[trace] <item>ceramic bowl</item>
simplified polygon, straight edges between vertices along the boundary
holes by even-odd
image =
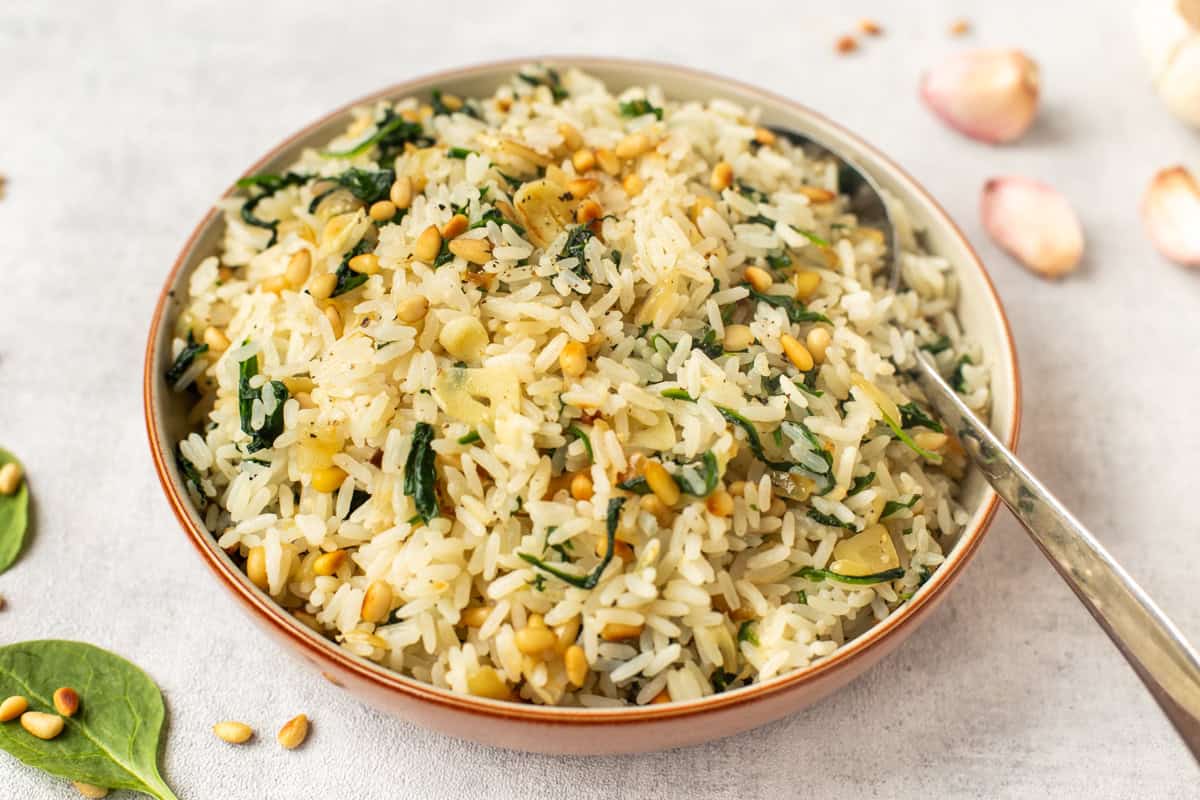
[[[616,709],[561,708],[509,703],[461,695],[407,678],[352,654],[306,628],[252,584],[206,530],[185,489],[172,455],[174,443],[187,432],[185,403],[170,392],[162,376],[170,358],[171,331],[191,272],[204,257],[216,251],[224,227],[221,215],[214,209],[199,223],[170,270],[153,315],[145,357],[144,406],[152,457],[166,496],[188,540],[218,578],[223,590],[231,592],[265,631],[331,681],[373,705],[424,726],[491,745],[542,752],[599,754],[664,749],[729,735],[803,709],[857,677],[905,640],[943,599],[976,550],[997,508],[998,499],[976,472],[967,477],[962,495],[971,518],[941,567],[907,604],[825,660],[764,682],[695,701]],[[1019,380],[1012,336],[998,296],[980,260],[952,220],[916,181],[859,137],[795,102],[727,79],[679,67],[644,62],[589,58],[542,58],[560,67],[580,66],[615,88],[656,83],[671,97],[688,101],[720,97],[761,110],[764,124],[784,126],[821,141],[855,160],[908,206],[916,224],[925,229],[931,249],[952,261],[961,283],[960,317],[967,334],[982,346],[991,369],[992,429],[1011,446],[1015,446],[1019,422]],[[350,107],[386,98],[428,94],[435,86],[462,96],[489,94],[529,59],[462,68],[397,84],[328,114],[272,149],[245,172],[280,171],[304,148],[323,144],[346,124]]]

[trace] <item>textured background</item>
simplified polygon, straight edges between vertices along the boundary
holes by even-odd
[[[472,62],[547,52],[644,56],[721,72],[800,100],[846,124],[894,156],[948,206],[989,264],[1015,329],[1026,388],[1022,455],[1150,590],[1187,635],[1200,641],[1195,572],[1200,542],[1192,492],[1200,439],[1196,413],[1199,276],[1160,261],[1141,234],[1135,203],[1154,168],[1182,160],[1197,166],[1200,138],[1169,118],[1150,92],[1123,2],[811,2],[565,3],[302,3],[5,2],[0,3],[0,170],[10,178],[0,209],[0,442],[25,459],[37,497],[36,538],[17,566],[1,578],[0,642],[57,636],[90,640],[137,661],[161,684],[172,712],[164,773],[183,798],[580,797],[1195,797],[1197,768],[1134,676],[1006,512],[1001,514],[971,568],[930,621],[896,654],[837,696],[774,725],[704,747],[622,758],[558,758],[507,753],[432,734],[364,706],[293,661],[264,638],[221,592],[179,532],[151,470],[140,411],[141,356],[151,308],[169,265],[195,223],[236,175],[277,141],[338,104],[399,79]],[[1025,47],[1044,67],[1045,105],[1036,127],[1020,145],[994,150],[944,130],[916,101],[917,76],[940,55],[974,44]],[[984,178],[1016,171],[1051,180],[1077,203],[1090,241],[1084,270],[1058,286],[1042,282],[1012,264],[982,235],[975,207]],[[38,800],[73,796],[70,789],[0,754],[0,797]],[[851,58],[833,55],[832,40],[865,14],[878,18],[888,32]],[[220,718],[241,718],[261,729],[260,742],[237,750],[214,740],[209,727]],[[279,724],[303,710],[315,721],[306,748],[287,754],[271,741]],[[975,23],[972,37],[952,40],[945,29],[960,14]]]

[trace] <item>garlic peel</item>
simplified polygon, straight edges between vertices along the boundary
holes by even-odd
[[[923,100],[942,120],[963,134],[975,139],[991,143],[1003,143],[1019,139],[1031,125],[1037,113],[1039,97],[1039,74],[1037,64],[1019,50],[973,50],[955,55],[932,69],[923,76],[920,91]]]
[[[1083,230],[1076,213],[1064,196],[1053,188],[1039,181],[1019,176],[1006,176],[987,180],[982,193],[981,212],[983,226],[999,246],[1036,274],[1048,278],[1057,278],[1076,270],[1085,248]]]
[[[1200,184],[1185,167],[1176,165],[1159,171],[1150,182],[1141,202],[1141,216],[1148,235],[1157,250],[1170,260],[1187,266],[1200,267]]]

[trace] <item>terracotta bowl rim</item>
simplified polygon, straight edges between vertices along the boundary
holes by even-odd
[[[170,293],[201,234],[219,220],[215,205],[198,223],[173,264],[155,306],[146,347],[143,380],[143,406],[152,459],[166,498],[192,544],[216,575],[250,611],[286,637],[303,654],[335,665],[371,684],[423,703],[493,718],[548,724],[596,724],[627,723],[694,716],[726,707],[760,702],[816,680],[818,676],[847,666],[913,623],[921,608],[941,595],[956,579],[976,551],[997,510],[999,499],[989,487],[978,523],[962,532],[957,546],[918,594],[882,621],[822,661],[757,684],[695,700],[647,706],[598,709],[521,704],[462,695],[402,675],[353,654],[303,626],[264,593],[252,585],[206,530],[192,522],[187,492],[173,480],[169,467],[174,455],[161,449],[157,407],[162,387],[152,369]],[[786,107],[790,112],[813,119],[869,153],[876,163],[907,184],[934,210],[936,219],[959,243],[983,278],[993,308],[1002,323],[1003,343],[1008,352],[1014,397],[1008,446],[1015,449],[1021,423],[1021,383],[1014,340],[1008,319],[988,271],[958,226],[923,186],[888,157],[856,135],[803,104],[743,82],[698,69],[642,59],[586,56],[542,56],[485,62],[421,76],[386,87],[337,108],[294,133],[252,164],[242,176],[250,175],[327,122],[357,106],[477,75],[538,62],[582,68],[613,67],[641,71],[649,83],[664,74],[718,84]],[[221,198],[232,196],[236,188],[232,184]]]

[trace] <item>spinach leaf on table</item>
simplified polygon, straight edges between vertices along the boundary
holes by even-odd
[[[16,560],[24,543],[28,522],[28,486],[22,469],[23,476],[19,488],[11,495],[0,495],[0,573],[6,571]],[[9,452],[0,447],[0,468],[9,463],[21,465],[17,458]]]

